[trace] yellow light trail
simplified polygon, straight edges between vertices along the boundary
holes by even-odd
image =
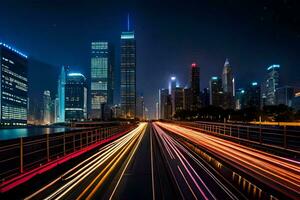
[[[79,186],[80,183],[91,174],[97,170],[101,166],[109,160],[111,160],[118,152],[122,152],[122,149],[126,148],[133,140],[139,136],[144,129],[147,123],[142,123],[138,127],[127,134],[123,136],[109,144],[101,148],[100,151],[80,163],[50,183],[45,186],[26,198],[24,199],[31,199],[35,197],[39,194],[46,191],[49,188],[53,186],[61,181],[67,182],[64,184],[49,195],[44,199],[61,199],[72,190]]]

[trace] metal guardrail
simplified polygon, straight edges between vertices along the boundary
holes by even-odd
[[[271,126],[255,125],[249,125],[229,123],[205,122],[201,121],[193,122],[178,122],[180,121],[174,122],[173,123],[194,127],[204,132],[211,133],[219,135],[231,137],[240,140],[245,140],[264,145],[271,146],[288,150],[299,153],[300,151],[300,127],[280,126],[275,126],[269,127]]]
[[[123,125],[121,126],[103,128],[99,128],[83,130],[77,130],[69,132],[58,133],[41,135],[42,136],[35,136],[16,139],[0,141],[0,182],[2,182],[30,170],[62,157],[66,155],[80,150],[86,147],[111,137],[123,131],[132,129],[135,125]]]

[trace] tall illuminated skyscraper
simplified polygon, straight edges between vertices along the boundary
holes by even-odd
[[[99,118],[103,117],[104,110],[102,110],[104,104],[111,106],[113,103],[113,80],[114,58],[114,53],[112,45],[110,43],[101,41],[91,42],[91,87],[90,85],[91,90],[90,95],[91,93],[91,98],[90,118]]]
[[[3,43],[0,43],[0,106],[0,126],[10,126],[27,125],[27,119],[28,87],[28,60],[26,55],[22,53]]]
[[[69,70],[69,68],[64,66],[62,66],[61,72],[59,76],[58,85],[58,110],[56,118],[56,122],[65,122],[65,93],[66,77]]]
[[[268,105],[275,105],[276,103],[276,90],[279,86],[279,71],[280,65],[271,65],[271,66],[267,68],[267,76],[265,84],[265,93],[264,95],[266,99],[265,104]]]
[[[121,73],[121,107],[122,117],[127,119],[131,119],[135,118],[136,114],[136,44],[135,35],[134,31],[130,29],[129,16],[128,19],[128,26],[126,32],[122,32],[121,37],[121,67],[120,65]]]
[[[235,107],[234,106],[234,80],[233,75],[232,68],[229,62],[229,61],[228,57],[225,61],[225,62],[222,75],[222,84],[224,96],[224,102],[223,107],[226,109]]]

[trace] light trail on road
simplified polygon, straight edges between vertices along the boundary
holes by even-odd
[[[166,133],[155,123],[153,123],[153,127],[156,133],[155,136],[159,139],[161,146],[162,150],[165,151],[171,168],[173,176],[176,181],[180,191],[184,196],[184,198],[203,199],[221,199],[219,198],[228,199],[240,199],[229,189],[206,167],[182,145],[172,137]],[[207,178],[203,179],[203,173]]]
[[[101,148],[100,151],[91,156],[63,174],[59,177],[53,181],[26,198],[24,199],[33,199],[42,197],[44,199],[64,199],[70,196],[67,195],[75,195],[74,190],[84,190],[79,196],[84,196],[91,188],[95,194],[94,188],[99,188],[100,186],[98,181],[96,185],[94,183],[100,178],[102,184],[105,179],[112,171],[116,166],[119,161],[124,158],[126,154],[136,142],[144,132],[147,125],[146,123],[141,123],[137,128],[132,131],[109,144]],[[88,182],[88,186],[84,188],[83,182]],[[47,190],[52,191],[51,194],[47,194]],[[88,197],[90,198],[93,196],[89,195]]]
[[[165,129],[181,136],[201,146],[214,155],[252,177],[262,182],[272,188],[291,198],[299,198],[300,194],[300,163],[294,160],[288,159],[250,148],[230,141],[196,131],[173,124],[157,122],[156,124]]]

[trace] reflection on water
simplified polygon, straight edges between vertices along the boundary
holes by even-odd
[[[0,140],[5,140],[23,137],[33,136],[38,135],[55,133],[70,130],[69,128],[61,127],[28,127],[26,128],[16,128],[4,129],[0,129]]]

